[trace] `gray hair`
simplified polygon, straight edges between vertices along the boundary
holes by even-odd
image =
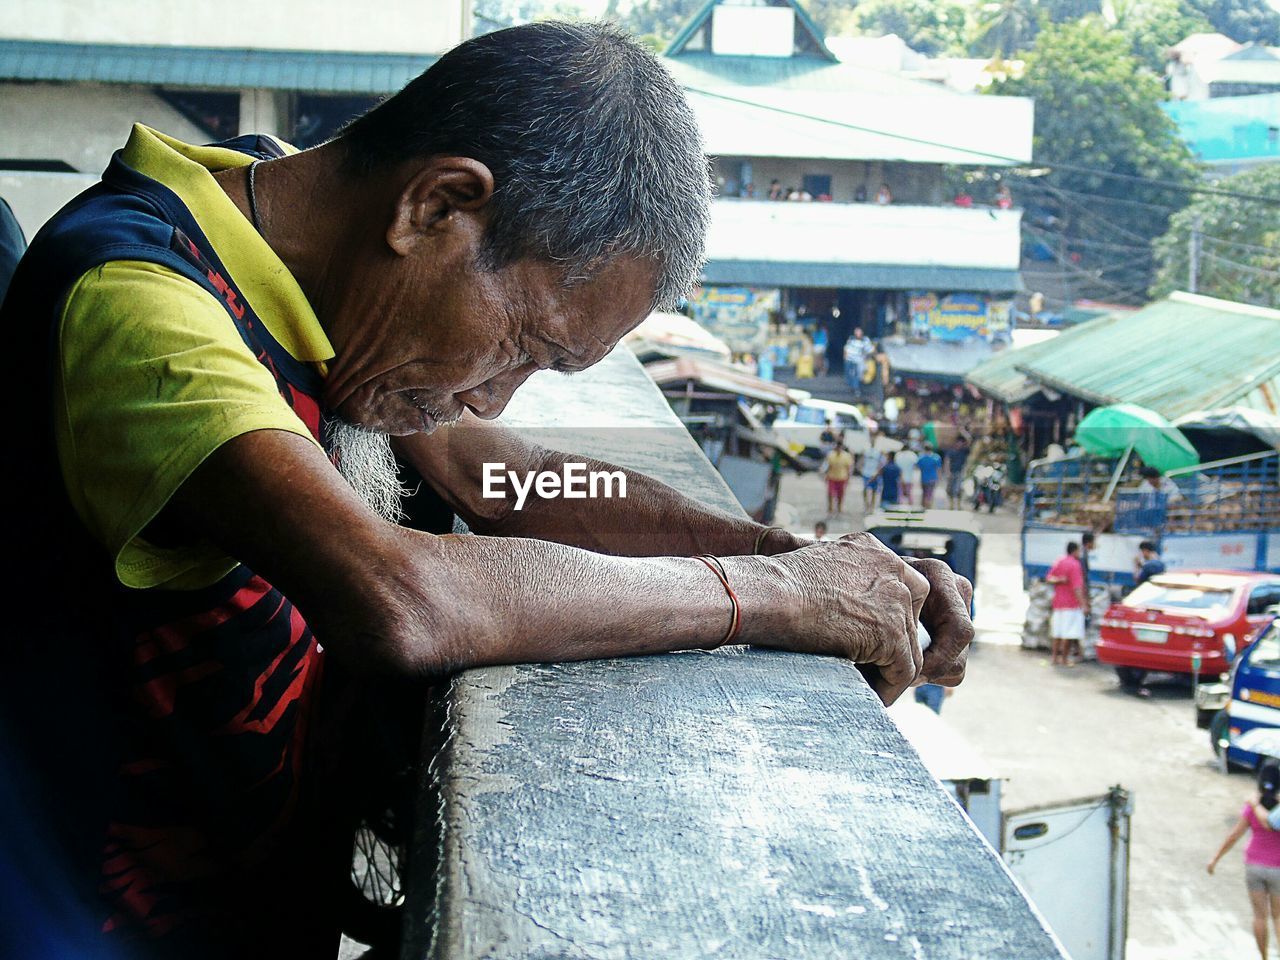
[[[341,134],[352,173],[366,176],[416,156],[463,155],[488,165],[496,181],[481,264],[492,270],[527,257],[564,264],[566,285],[584,281],[615,257],[629,256],[651,261],[659,270],[653,306],[668,309],[696,284],[702,267],[711,193],[709,169],[696,120],[679,86],[656,57],[616,27],[602,23],[541,22],[490,33],[457,46],[399,92],[350,124]]]

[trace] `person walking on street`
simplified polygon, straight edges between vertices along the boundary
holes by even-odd
[[[891,396],[885,398],[881,406],[884,421],[887,433],[892,436],[897,434],[899,417],[901,412],[901,401],[896,397]]]
[[[962,431],[957,438],[955,444],[947,453],[946,460],[948,473],[947,492],[950,508],[954,510],[960,510],[963,496],[963,483],[970,452],[970,441],[967,433]]]
[[[819,438],[821,452],[825,458],[835,447],[838,441],[841,437],[841,433],[837,432],[834,417],[829,417]]]
[[[1077,542],[1068,542],[1065,554],[1054,563],[1046,577],[1046,582],[1055,585],[1050,625],[1051,646],[1051,664],[1070,666],[1075,664],[1071,656],[1072,644],[1082,641],[1084,634],[1085,593],[1083,571],[1079,558],[1080,546]]]
[[[1093,630],[1093,624],[1090,570],[1090,558],[1096,542],[1096,537],[1093,531],[1085,531],[1081,536],[1081,550],[1080,559],[1083,575],[1085,598],[1085,636],[1074,652],[1083,660],[1096,660],[1096,636]]]
[[[896,462],[901,471],[901,486],[900,499],[906,506],[913,506],[915,501],[914,493],[919,455],[916,449],[908,445],[896,454]]]
[[[925,706],[940,715],[944,701],[951,694],[948,689],[940,685],[926,683],[916,687],[914,693],[914,701]]]
[[[829,514],[841,514],[848,481],[852,473],[854,461],[852,455],[845,447],[842,439],[838,439],[834,448],[824,459],[822,471],[827,483],[827,508]]]
[[[1166,572],[1166,566],[1155,543],[1149,540],[1144,540],[1139,545],[1139,554],[1134,558],[1135,578],[1135,586],[1143,583],[1155,576]]]
[[[924,509],[931,509],[933,505],[934,495],[942,467],[942,460],[935,451],[931,444],[925,443],[924,452],[918,459],[916,466],[919,476],[921,488],[921,504]]]
[[[885,461],[884,453],[875,446],[875,436],[873,430],[870,437],[871,441],[867,450],[862,454],[860,472],[863,484],[864,513],[872,513],[876,506],[877,495],[880,485],[879,472]]]
[[[1269,759],[1259,769],[1257,798],[1244,805],[1239,818],[1206,868],[1209,874],[1213,876],[1217,864],[1247,832],[1252,834],[1244,852],[1246,886],[1253,914],[1252,928],[1261,960],[1267,960],[1270,928],[1274,928],[1280,940],[1280,832],[1268,825],[1269,816],[1280,801],[1280,763]]]
[[[846,379],[850,386],[856,393],[860,392],[864,379],[867,358],[875,351],[871,342],[865,335],[861,327],[856,327],[844,347],[844,362]]]
[[[902,469],[895,461],[897,456],[896,452],[888,452],[885,456],[885,461],[881,466],[876,477],[880,486],[882,506],[896,506],[899,501],[900,488],[902,476]]]
[[[1096,537],[1093,531],[1084,531],[1081,536],[1081,548],[1080,561],[1084,575],[1086,587],[1089,581],[1090,571],[1090,557],[1096,543]]]
[[[870,402],[874,404],[881,404],[889,394],[892,384],[890,360],[882,342],[876,341],[873,346],[863,378],[865,386],[870,387]]]

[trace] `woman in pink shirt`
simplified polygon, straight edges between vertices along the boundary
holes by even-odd
[[[1244,806],[1241,816],[1207,867],[1208,872],[1212,875],[1218,862],[1247,831],[1252,834],[1244,853],[1246,884],[1253,911],[1253,930],[1261,958],[1267,960],[1269,928],[1268,921],[1275,926],[1278,940],[1280,937],[1280,832],[1268,825],[1268,814],[1277,806],[1280,789],[1280,763],[1270,759],[1260,767],[1258,779],[1259,793],[1257,800]]]

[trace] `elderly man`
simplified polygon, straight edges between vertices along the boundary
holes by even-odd
[[[969,640],[969,586],[938,563],[907,564],[865,537],[820,544],[705,507],[657,481],[630,474],[626,500],[531,500],[523,510],[482,495],[482,464],[501,461],[514,470],[555,470],[573,458],[534,446],[492,422],[534,370],[579,371],[597,362],[655,307],[673,304],[697,277],[708,214],[708,173],[693,116],[675,84],[651,55],[608,27],[542,23],[469,40],[326,145],[300,153],[263,136],[196,148],[138,126],[97,187],[73,202],[34,241],[3,310],[24,410],[11,419],[8,472],[23,483],[13,522],[26,593],[11,603],[0,748],[15,775],[4,776],[7,858],[29,878],[0,894],[25,920],[4,935],[29,937],[21,956],[311,957],[332,955],[336,937],[324,891],[345,850],[335,838],[331,688],[338,674],[364,674],[377,684],[430,679],[476,665],[595,658],[747,643],[853,659],[886,702],[916,681],[960,682]],[[403,525],[393,448],[433,497],[464,518],[478,536],[435,536]],[[935,637],[923,660],[914,636],[917,617]]]

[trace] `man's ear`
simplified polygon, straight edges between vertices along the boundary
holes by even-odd
[[[398,196],[386,237],[388,244],[399,255],[407,255],[421,239],[456,220],[456,214],[477,213],[490,201],[494,188],[493,174],[485,164],[467,157],[437,156],[429,159],[419,166]]]

